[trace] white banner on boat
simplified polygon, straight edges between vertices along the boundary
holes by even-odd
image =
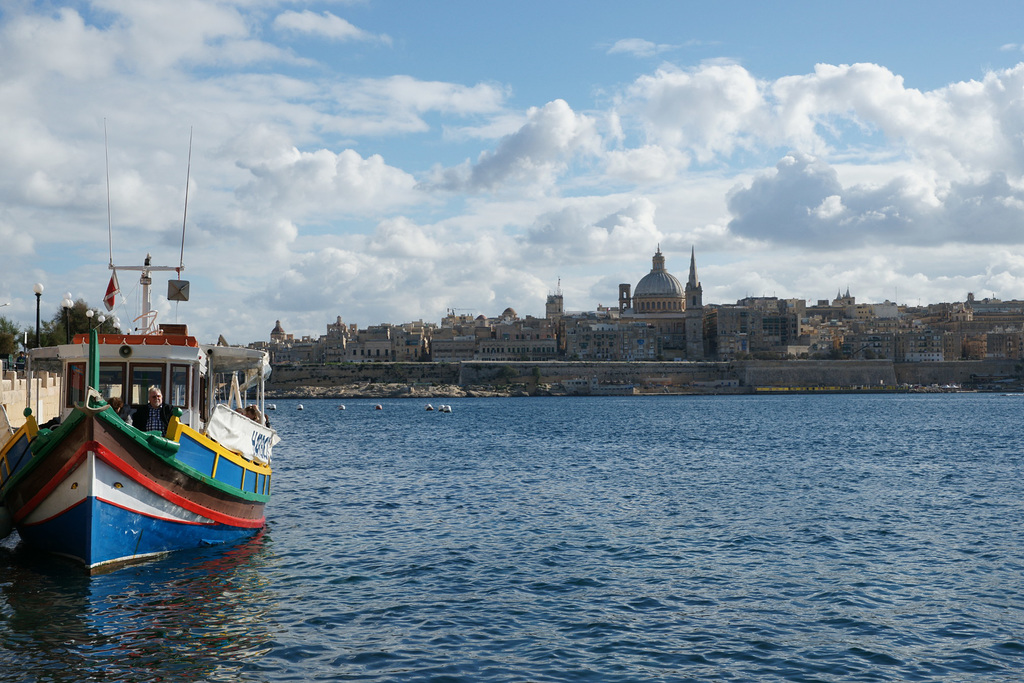
[[[246,459],[268,464],[271,459],[271,450],[280,440],[275,431],[254,421],[223,404],[218,404],[215,408],[207,427],[206,435],[229,449],[241,452]]]

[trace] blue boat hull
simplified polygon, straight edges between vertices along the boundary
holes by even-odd
[[[214,523],[206,525],[185,523],[155,518],[117,506],[92,495],[58,516],[37,524],[20,525],[19,532],[24,542],[37,549],[71,558],[90,568],[145,559],[149,557],[182,549],[195,548],[244,540],[258,532],[259,528],[240,528]]]

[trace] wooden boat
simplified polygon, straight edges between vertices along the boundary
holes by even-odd
[[[31,407],[25,410],[26,423],[18,430],[0,429],[0,503],[25,545],[74,559],[94,573],[170,551],[241,540],[263,529],[272,480],[271,451],[279,439],[263,418],[263,388],[270,369],[267,353],[251,349],[198,343],[184,325],[156,325],[149,301],[149,257],[142,269],[143,319],[151,323],[138,334],[79,334],[68,344],[31,350],[27,373],[41,363],[59,364],[64,381],[60,424],[39,426]],[[163,433],[142,431],[121,417],[106,400],[116,395],[129,405],[145,405],[149,386],[159,387],[173,409],[167,429]],[[255,420],[240,414],[242,392],[255,387],[258,411]]]

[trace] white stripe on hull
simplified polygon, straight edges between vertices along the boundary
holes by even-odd
[[[32,524],[49,519],[82,502],[87,496],[94,496],[117,506],[155,518],[171,521],[205,524],[213,523],[208,518],[184,509],[151,491],[96,457],[95,452],[89,451],[85,461],[65,478],[38,507],[27,516],[23,523]]]

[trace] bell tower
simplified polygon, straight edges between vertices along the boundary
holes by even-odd
[[[631,308],[632,304],[631,289],[631,285],[627,283],[619,284],[619,309],[620,313],[625,311]]]
[[[691,360],[704,359],[704,343],[702,287],[697,277],[695,262],[695,249],[691,246],[691,257],[688,281],[685,287],[685,307],[686,357]]]

